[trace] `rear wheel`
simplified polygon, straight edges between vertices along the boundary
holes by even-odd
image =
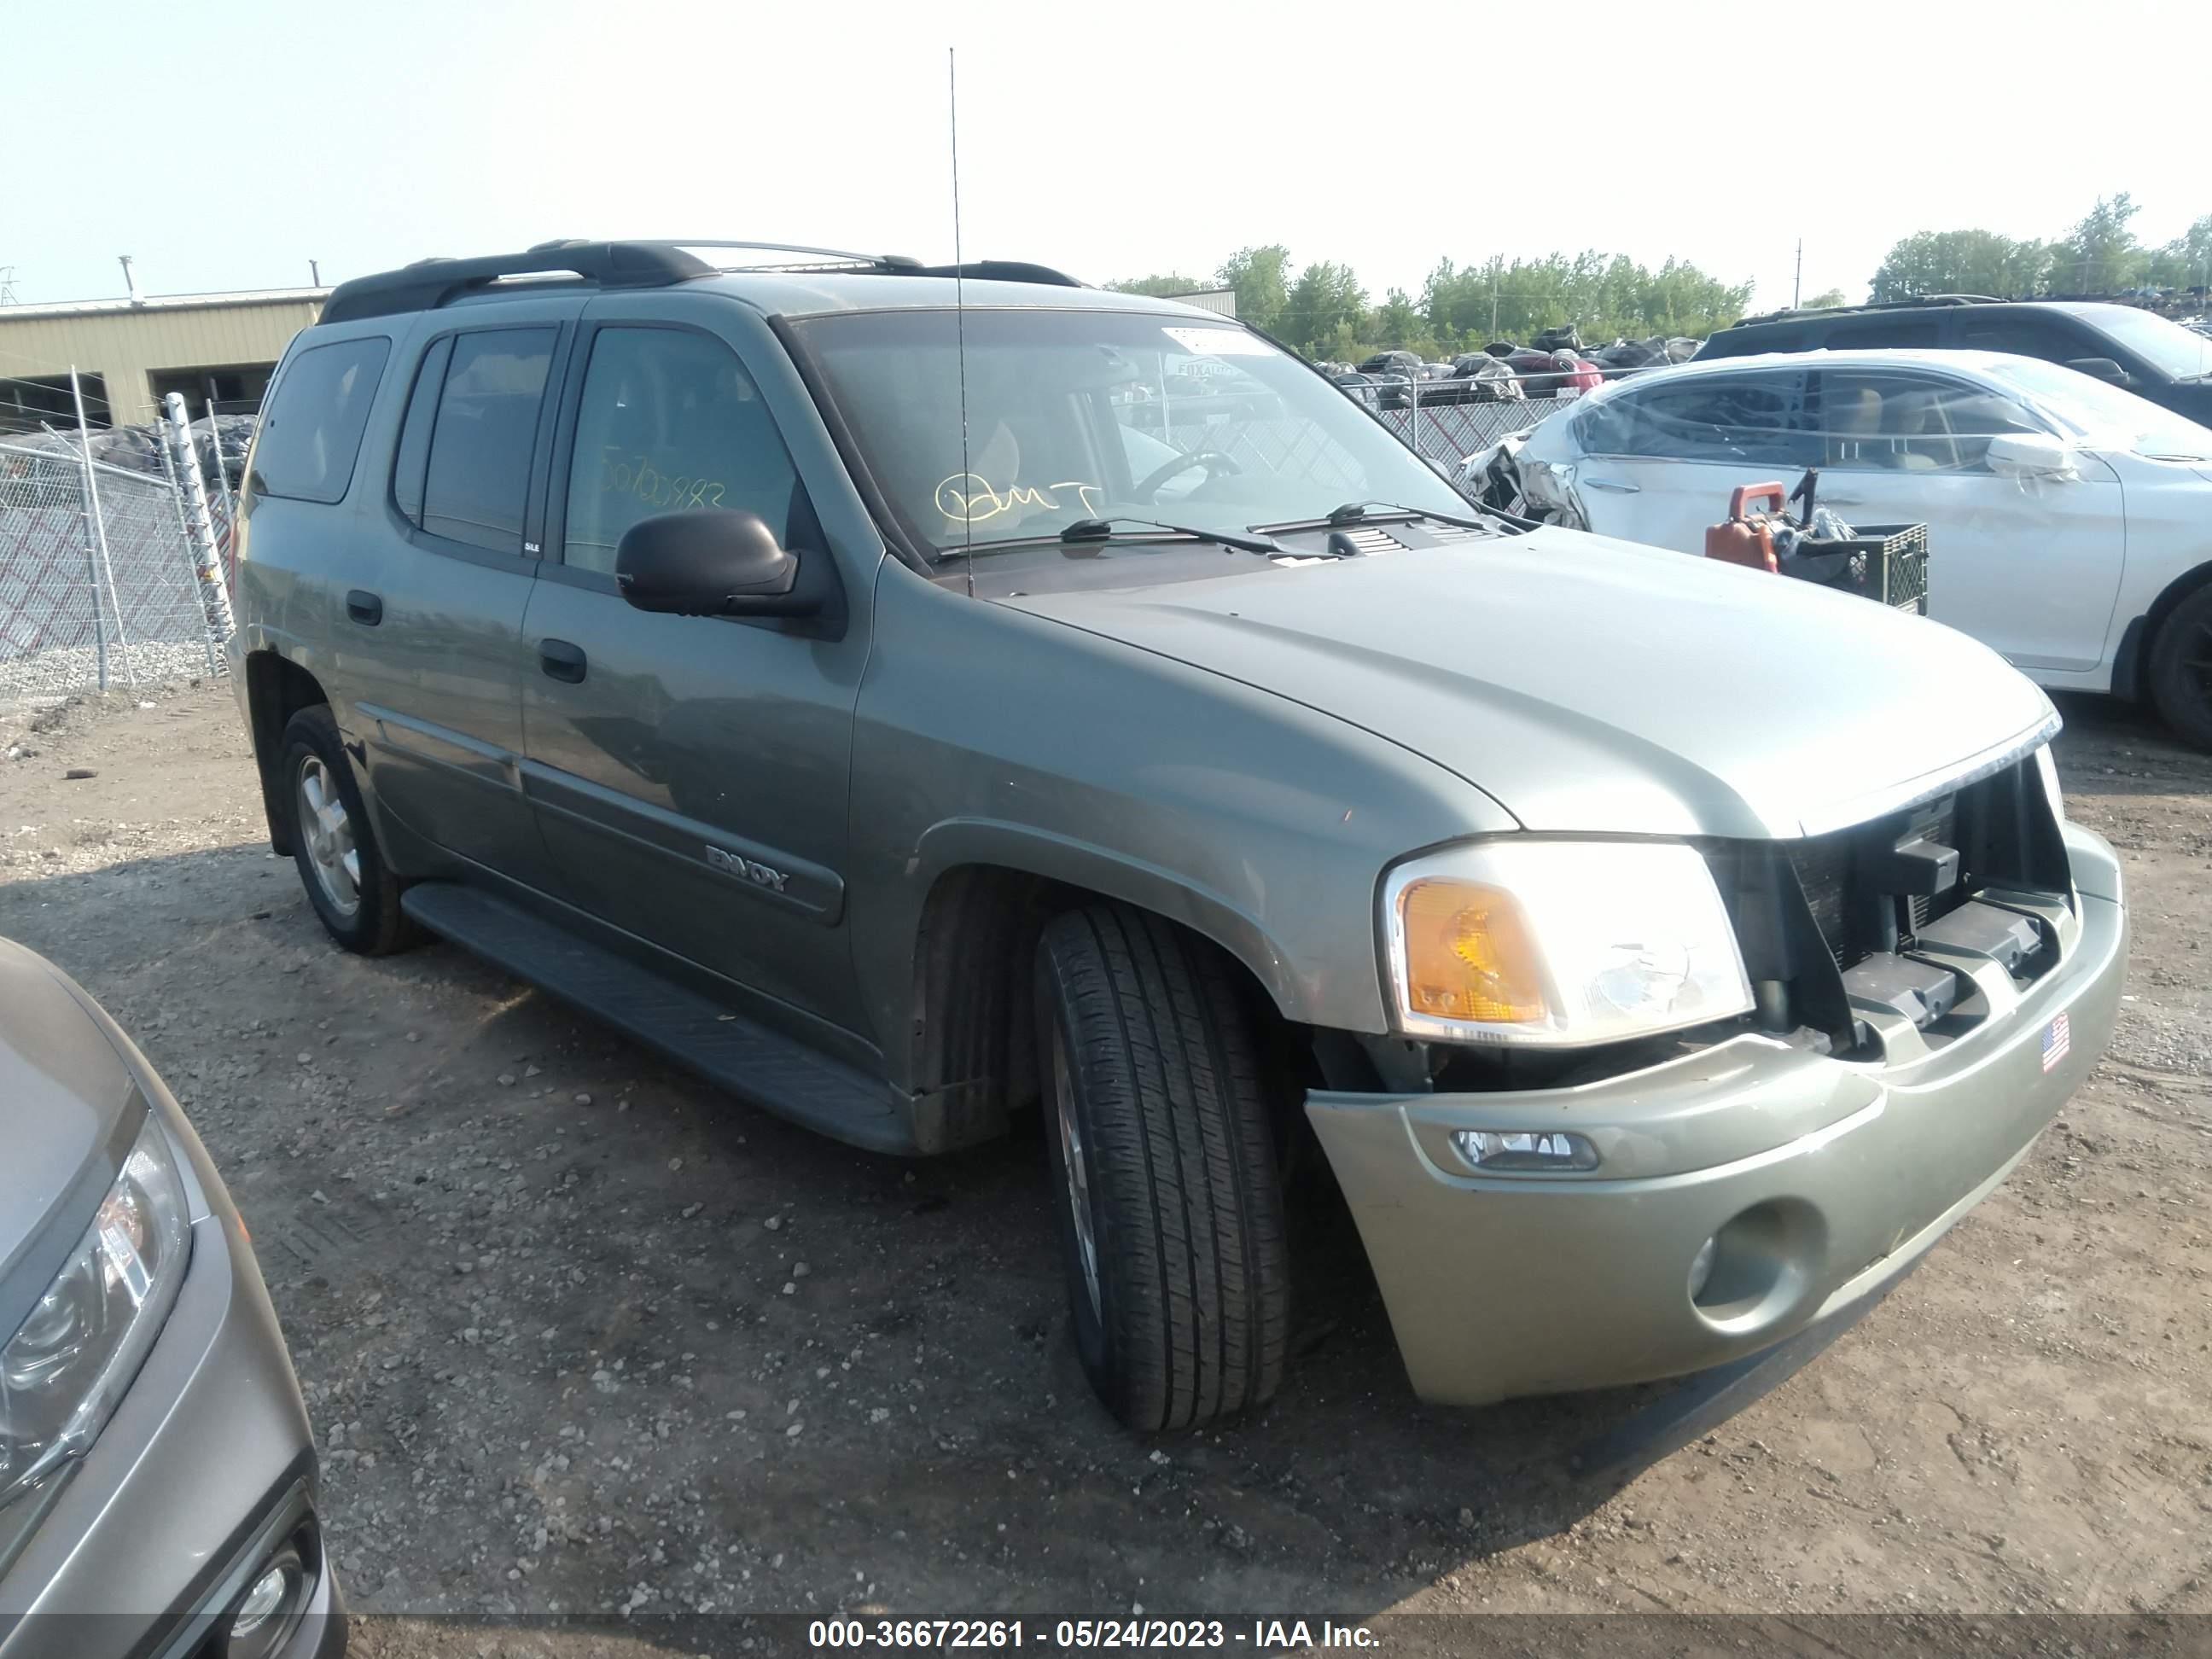
[[[307,896],[330,935],[346,949],[365,955],[386,954],[415,942],[418,935],[399,908],[400,882],[384,861],[328,706],[316,705],[296,713],[286,726],[282,775],[291,823],[294,857]]]
[[[1287,1250],[1273,1132],[1253,1019],[1229,964],[1213,948],[1164,920],[1121,905],[1097,904],[1054,918],[1039,943],[1036,997],[1048,1151],[1076,1347],[1093,1389],[1122,1423],[1141,1432],[1186,1428],[1266,1403],[1281,1379],[1289,1312]]]

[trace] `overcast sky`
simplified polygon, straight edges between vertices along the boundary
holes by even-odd
[[[1377,301],[1391,284],[1414,293],[1435,261],[1595,247],[1656,263],[1674,255],[1786,304],[1801,234],[1804,292],[1862,290],[1890,242],[1917,229],[1978,226],[2018,236],[2057,234],[2102,192],[2133,191],[2144,240],[2162,241],[2212,208],[2212,137],[2194,87],[2212,59],[2212,6],[1797,3],[1553,6],[1211,3],[711,4],[695,0],[216,0],[0,4],[8,40],[6,190],[0,196],[0,260],[22,302],[118,294],[125,252],[153,294],[306,283],[313,257],[329,282],[426,256],[504,251],[556,235],[768,237],[945,258],[952,250],[945,50],[957,47],[966,254],[1040,259],[1095,281],[1172,269],[1205,275],[1239,246],[1280,240],[1297,260],[1347,260]]]

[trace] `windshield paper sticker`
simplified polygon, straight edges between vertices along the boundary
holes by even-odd
[[[1261,337],[1242,330],[1206,326],[1164,326],[1163,333],[1188,351],[1214,356],[1277,356],[1275,349]]]

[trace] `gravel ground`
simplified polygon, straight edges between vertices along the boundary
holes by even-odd
[[[0,727],[27,721],[40,710],[73,696],[97,696],[100,652],[94,646],[56,647],[27,655],[0,654]],[[108,651],[111,696],[128,695],[134,699],[161,695],[207,673],[208,649],[204,638],[180,642],[133,638],[126,647],[119,641]]]
[[[1231,1613],[1237,1611],[2212,1613],[2212,1322],[2207,1297],[2212,1075],[2212,764],[2116,707],[2071,702],[2059,753],[2073,813],[2124,849],[2137,928],[2129,1001],[2113,1052],[2012,1179],[1867,1319],[1784,1386],[1619,1492],[1577,1483],[1567,1459],[1644,1397],[1598,1395],[1464,1413],[1424,1408],[1409,1395],[1354,1236],[1337,1219],[1302,1230],[1298,1350],[1280,1400],[1254,1422],[1152,1443],[1121,1434],[1091,1402],[1065,1340],[1037,1136],[914,1166],[837,1147],[741,1107],[448,946],[367,962],[331,948],[264,833],[243,732],[224,685],[1,714],[0,930],[57,958],[131,1028],[190,1109],[251,1223],[321,1440],[327,1532],[356,1609],[484,1619],[517,1611]],[[356,1630],[364,1653],[489,1652],[461,1623],[393,1621]]]

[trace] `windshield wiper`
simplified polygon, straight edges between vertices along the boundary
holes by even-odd
[[[1166,532],[1242,550],[1277,555],[1285,550],[1265,536],[1243,535],[1230,532],[1192,527],[1121,515],[1078,520],[1059,532],[1059,540],[1069,544],[1108,540],[1117,534],[1117,526],[1130,526]]]
[[[1364,521],[1370,508],[1378,507],[1413,518],[1425,519],[1471,529],[1494,530],[1495,523],[1478,517],[1462,517],[1380,500],[1366,500],[1342,503],[1321,518],[1249,527],[1255,532],[1268,533],[1340,527]]]
[[[1116,531],[1116,525],[1135,526],[1237,550],[1279,555],[1287,551],[1273,540],[1242,534],[1117,516],[1111,519],[1079,519],[1060,531],[994,538],[939,547],[935,550],[939,558],[952,558],[1052,544],[1077,548],[1117,539],[1159,539]]]

